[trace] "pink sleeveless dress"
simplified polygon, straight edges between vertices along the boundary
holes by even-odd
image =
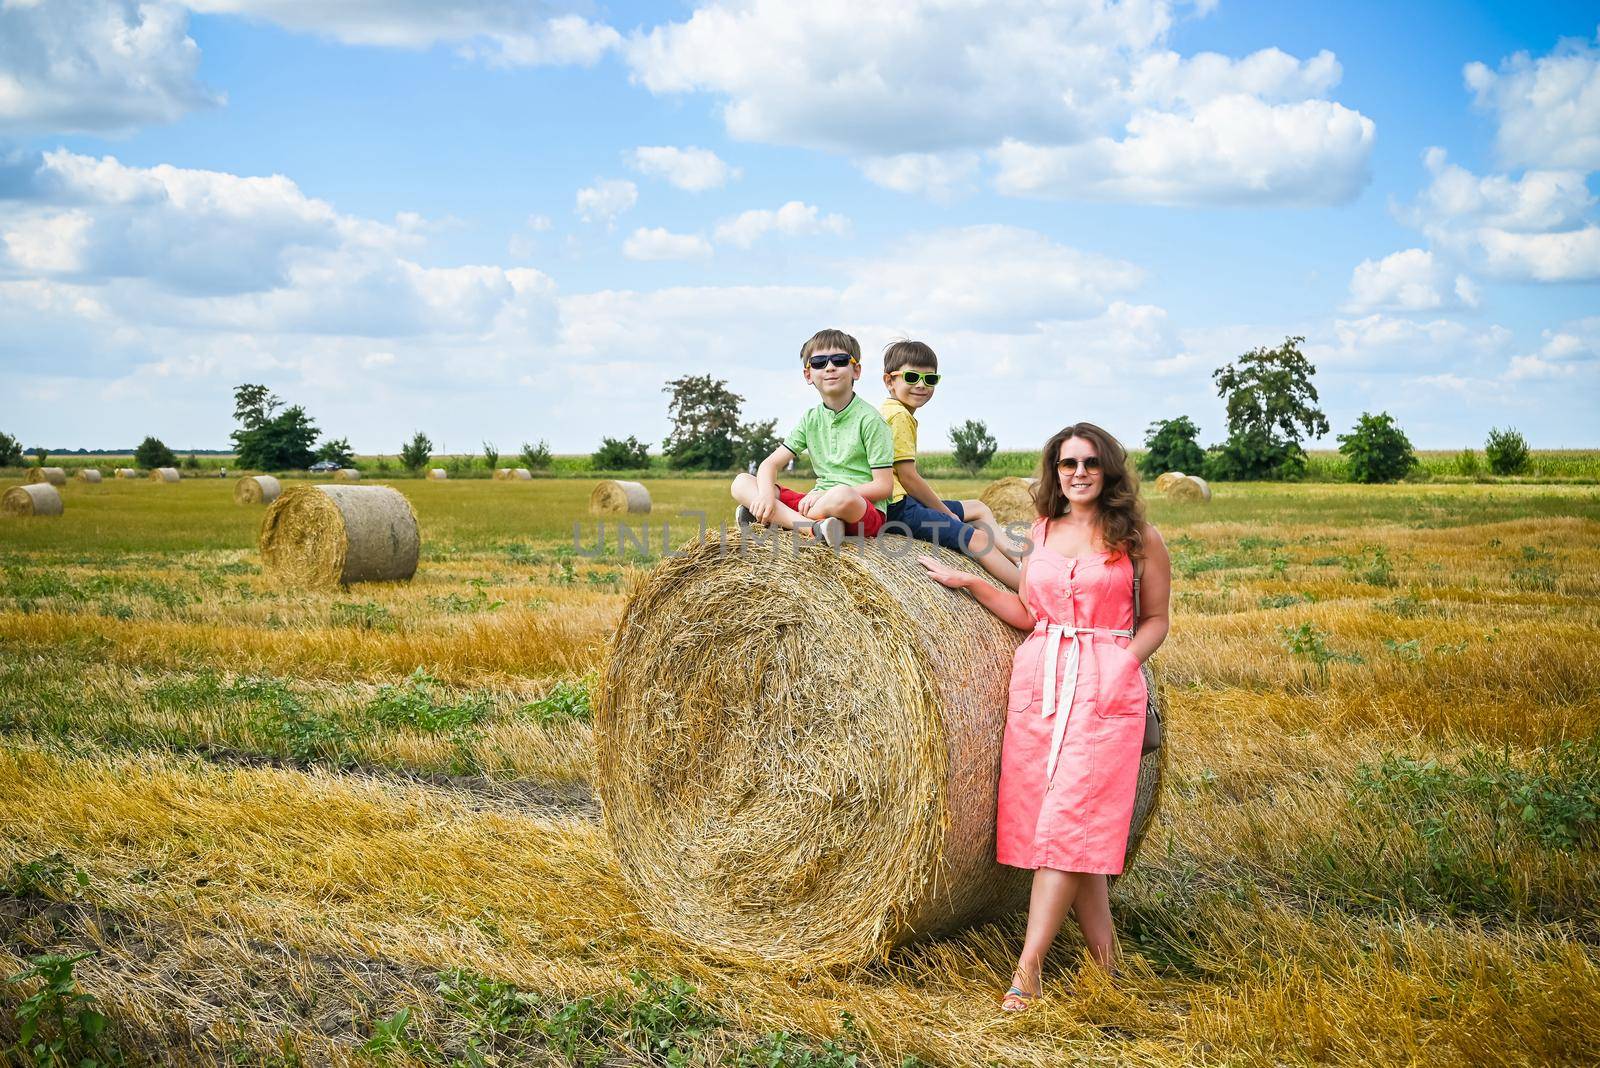
[[[1045,520],[1036,521],[1030,536],[1034,543],[1021,596],[1037,621],[1033,632],[1014,653],[998,796],[997,861],[1010,866],[1114,875],[1123,871],[1142,749],[1147,690],[1138,660],[1126,649],[1133,626],[1132,563],[1125,555],[1112,559],[1105,553],[1068,558],[1044,546]]]

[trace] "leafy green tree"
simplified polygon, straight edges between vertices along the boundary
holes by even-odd
[[[44,447],[35,447],[34,452],[35,464],[39,466],[43,466],[50,455],[48,449]]]
[[[1251,480],[1300,477],[1307,465],[1301,439],[1322,437],[1330,428],[1324,413],[1315,406],[1319,398],[1311,379],[1316,371],[1300,350],[1304,337],[1288,337],[1278,348],[1257,347],[1213,373],[1219,396],[1225,400],[1229,438],[1207,458],[1206,477],[1221,480]]]
[[[283,402],[264,385],[256,384],[242,384],[234,389],[235,403],[234,418],[247,430],[252,430],[260,427],[270,420],[277,409],[283,406]]]
[[[306,469],[316,460],[316,454],[312,447],[320,434],[319,429],[300,405],[292,405],[255,426],[232,432],[239,468],[258,470]]]
[[[1392,417],[1385,411],[1375,416],[1364,412],[1350,433],[1338,435],[1339,451],[1347,457],[1352,481],[1364,483],[1393,482],[1403,478],[1418,466],[1419,462],[1408,438]]]
[[[192,470],[200,470],[201,464],[196,454],[192,451],[183,461],[182,465],[185,469]]]
[[[776,418],[771,420],[741,424],[736,439],[735,461],[738,466],[745,467],[763,460],[779,447],[782,441],[776,431]]]
[[[6,433],[0,432],[0,467],[12,467],[21,466],[23,458],[23,449],[19,440]]]
[[[342,468],[355,467],[355,455],[349,443],[347,438],[325,440],[316,452],[316,459],[320,461],[331,461],[338,464]]]
[[[547,442],[542,439],[536,445],[523,442],[519,456],[523,466],[531,470],[547,470],[552,466],[553,458]]]
[[[1149,425],[1145,439],[1146,453],[1137,461],[1140,474],[1151,477],[1172,471],[1198,474],[1204,470],[1205,453],[1198,443],[1199,428],[1188,416],[1180,416],[1173,419],[1157,420]]]
[[[417,431],[411,440],[402,447],[399,458],[403,466],[414,473],[419,471],[428,464],[431,458],[433,444],[425,433]]]
[[[662,446],[670,466],[677,468],[724,470],[734,467],[738,461],[741,406],[744,398],[727,389],[726,381],[706,375],[682,377],[668,382],[663,389],[671,394],[668,413],[674,427]]]
[[[137,467],[145,469],[176,466],[177,460],[172,450],[159,439],[148,435],[134,451],[134,462]]]
[[[602,439],[601,448],[592,455],[592,467],[597,470],[627,470],[644,468],[649,466],[648,446],[630,435],[626,440],[619,440],[607,437]]]
[[[1509,427],[1503,430],[1493,427],[1487,437],[1484,449],[1485,458],[1491,471],[1497,475],[1513,475],[1524,472],[1529,465],[1530,451],[1526,439],[1519,431]]]
[[[950,439],[954,448],[955,459],[958,465],[974,474],[980,471],[989,463],[997,449],[997,442],[989,433],[984,423],[976,420],[969,420],[952,429]]]
[[[500,454],[495,444],[488,441],[483,441],[483,454],[486,468],[492,472],[497,468],[500,458]]]

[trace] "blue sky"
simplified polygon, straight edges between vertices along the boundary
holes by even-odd
[[[1188,413],[1211,442],[1225,433],[1209,372],[1246,349],[1304,334],[1335,433],[1366,411],[1390,410],[1422,448],[1478,445],[1491,425],[1518,425],[1537,446],[1595,446],[1600,395],[1600,50],[1594,6],[1199,3],[786,4],[770,0],[673,5],[523,5],[494,0],[195,0],[190,4],[51,0],[0,5],[0,359],[8,374],[0,428],[50,447],[127,445],[152,432],[179,448],[226,445],[234,384],[262,381],[363,451],[392,451],[416,428],[455,452],[546,439],[559,451],[590,451],[603,434],[664,437],[666,379],[709,371],[746,397],[746,416],[790,424],[813,399],[796,370],[798,344],[822,325],[850,329],[866,347],[864,395],[877,400],[877,352],[896,336],[928,340],[949,377],[923,416],[924,447],[943,449],[950,424],[978,417],[1009,447],[1031,448],[1062,423],[1092,418],[1137,445],[1151,419]]]

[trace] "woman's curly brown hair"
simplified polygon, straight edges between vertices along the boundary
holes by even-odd
[[[1061,429],[1048,440],[1042,450],[1037,482],[1034,488],[1034,503],[1039,516],[1049,519],[1066,514],[1070,508],[1067,496],[1061,489],[1056,462],[1063,442],[1076,437],[1091,442],[1100,460],[1103,479],[1099,503],[1099,535],[1114,558],[1124,553],[1136,561],[1144,556],[1141,532],[1145,519],[1137,474],[1128,462],[1126,450],[1109,432],[1091,423],[1079,422]]]

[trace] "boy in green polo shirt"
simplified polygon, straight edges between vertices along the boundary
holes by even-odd
[[[860,346],[855,338],[837,329],[821,330],[804,344],[801,351],[803,376],[818,392],[822,403],[808,411],[784,442],[760,464],[757,475],[739,474],[730,489],[737,502],[736,523],[743,529],[754,521],[809,533],[829,546],[838,546],[846,535],[876,536],[886,520],[882,503],[893,491],[893,437],[880,413],[856,395],[853,387],[861,375]],[[802,452],[809,451],[817,485],[805,495],[777,484],[777,474]]]

